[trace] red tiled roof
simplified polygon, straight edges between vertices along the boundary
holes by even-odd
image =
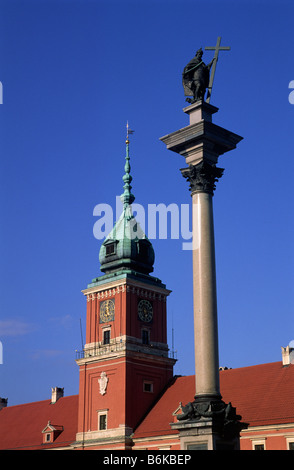
[[[294,423],[294,365],[283,367],[281,362],[272,363],[235,369],[224,370],[220,372],[220,387],[223,400],[227,403],[231,402],[241,416],[243,422],[247,422],[251,426],[288,423]],[[178,377],[168,388],[149,413],[135,431],[134,438],[140,438],[177,433],[171,429],[170,424],[173,420],[172,413],[178,408],[180,400],[184,405],[193,400],[195,392],[195,384],[194,375],[185,377]]]
[[[294,423],[294,365],[284,366],[283,368],[282,362],[277,362],[236,369],[221,371],[220,376],[220,386],[224,401],[231,401],[233,406],[237,407],[237,413],[242,415],[242,420],[253,426],[288,423]]]
[[[42,449],[67,446],[75,440],[77,429],[78,403],[78,394],[72,396],[59,398],[56,403],[51,404],[51,400],[47,400],[3,408],[0,412],[0,449]],[[46,426],[49,420],[56,428],[62,426],[63,430],[57,437],[53,443],[42,444],[43,440],[43,436],[42,432]]]
[[[283,367],[281,362],[272,363],[241,368],[225,370],[220,372],[220,385],[222,397],[226,404],[230,401],[245,422],[252,426],[294,423],[294,365]],[[4,408],[0,412],[0,449],[41,449],[68,446],[75,441],[77,429],[78,401],[78,394],[67,397],[62,397],[54,405],[48,400]],[[195,385],[194,376],[176,377],[135,431],[134,438],[152,437],[178,433],[170,428],[170,424],[173,420],[172,414],[178,408],[180,400],[184,405],[193,400],[195,392]],[[42,431],[46,426],[49,420],[55,428],[64,428],[53,443],[42,444],[43,438]]]

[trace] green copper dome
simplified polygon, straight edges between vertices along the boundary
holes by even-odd
[[[127,134],[126,147],[126,154],[125,173],[123,177],[124,185],[124,191],[121,197],[123,204],[123,211],[119,219],[112,230],[102,244],[99,255],[100,267],[101,271],[107,274],[119,271],[134,271],[145,274],[148,274],[153,271],[153,266],[155,257],[152,245],[142,230],[139,224],[134,217],[131,204],[134,202],[135,198],[131,191],[131,184],[132,178],[130,174],[129,140]]]

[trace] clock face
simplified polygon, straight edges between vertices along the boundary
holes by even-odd
[[[100,321],[101,323],[105,322],[112,321],[114,320],[115,306],[114,300],[112,300],[108,299],[100,303]]]
[[[141,320],[145,322],[149,322],[152,320],[153,316],[153,308],[151,303],[147,300],[140,300],[139,304],[138,305],[138,315]]]

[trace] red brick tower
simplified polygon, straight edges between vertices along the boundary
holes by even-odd
[[[129,449],[131,445],[131,434],[145,414],[172,378],[175,359],[169,357],[167,338],[166,299],[170,292],[160,280],[150,275],[153,270],[154,256],[153,247],[133,216],[131,207],[134,197],[131,193],[131,180],[129,158],[129,140],[127,135],[123,201],[124,206],[122,215],[102,244],[99,256],[103,275],[93,280],[83,292],[87,298],[86,343],[76,362],[80,368],[80,381],[78,427],[75,448],[118,449]]]

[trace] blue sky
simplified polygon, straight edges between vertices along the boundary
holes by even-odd
[[[126,120],[134,130],[130,149],[133,192],[139,204],[191,204],[188,185],[178,170],[186,164],[181,157],[167,150],[159,138],[189,124],[182,110],[186,105],[181,82],[182,70],[199,47],[214,46],[219,35],[231,51],[220,54],[211,101],[219,110],[213,122],[244,137],[235,150],[219,158],[219,166],[225,168],[224,176],[218,183],[214,198],[218,303],[220,365],[232,368],[282,360],[280,348],[294,339],[293,257],[293,139],[294,105],[289,102],[289,84],[294,78],[293,2],[289,1],[144,1],[56,0],[28,1],[2,0],[0,4],[0,77],[3,87],[3,102],[0,106],[0,251],[0,338],[3,348],[3,362],[0,366],[0,397],[8,397],[9,405],[49,398],[52,386],[64,387],[66,396],[78,392],[78,368],[75,362],[75,349],[81,349],[80,318],[85,336],[86,300],[81,292],[94,277],[100,275],[98,255],[101,242],[93,237],[93,209],[99,202],[115,206],[115,197],[122,193],[125,149]],[[192,274],[191,252],[182,250],[182,240],[152,240],[156,255],[154,273],[173,291],[168,300],[168,338],[171,347],[172,327],[178,358],[175,374],[194,374]],[[213,53],[206,51],[203,58],[206,63],[212,59]]]

